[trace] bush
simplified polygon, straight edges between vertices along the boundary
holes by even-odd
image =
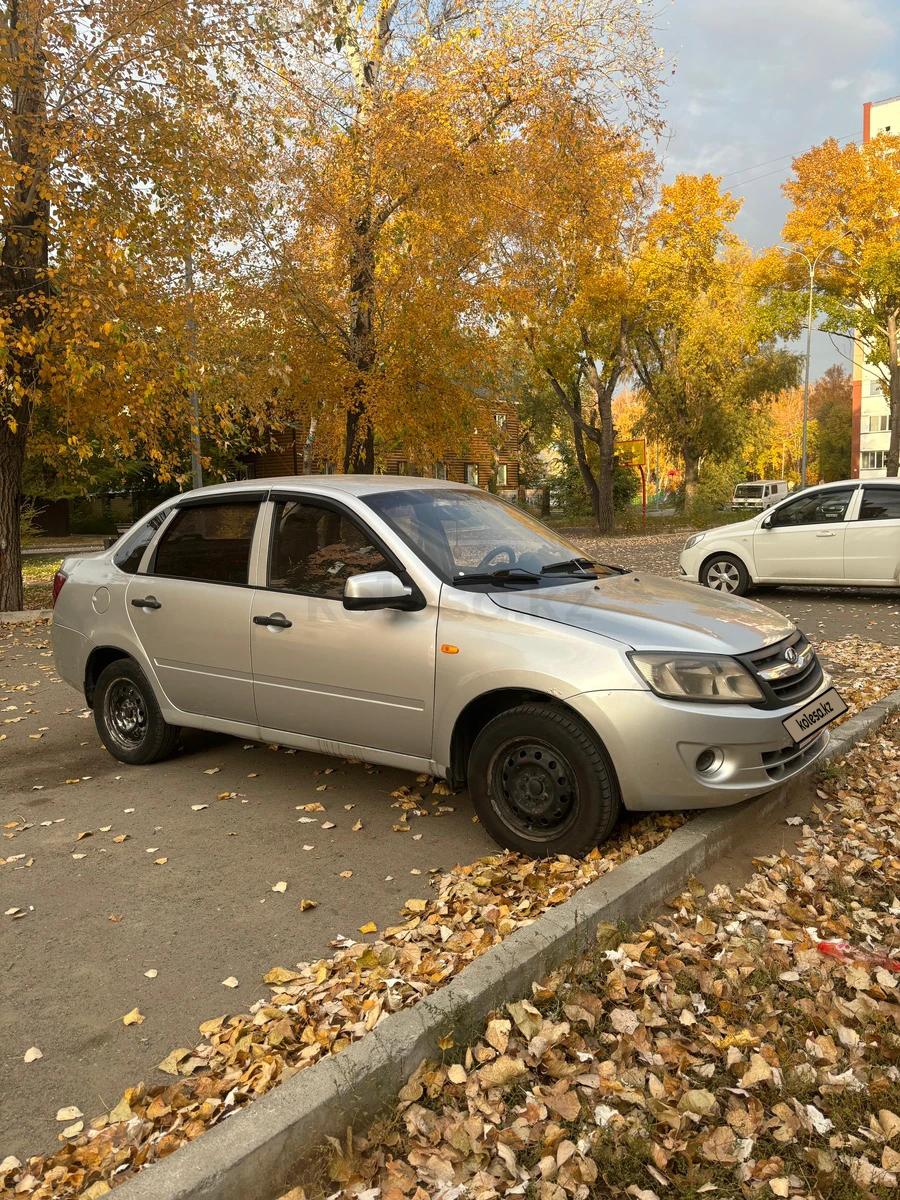
[[[703,462],[698,483],[691,501],[686,509],[686,514],[693,523],[706,524],[726,511],[733,495],[735,485],[745,477],[746,472],[742,464],[733,460],[719,462],[707,459]]]
[[[37,523],[37,518],[43,509],[39,507],[31,500],[26,498],[21,501],[19,516],[20,545],[24,548],[32,544],[41,531]]]
[[[558,508],[568,521],[593,520],[591,505],[574,453],[568,445],[562,444],[558,447],[562,469],[552,480],[552,489]],[[615,512],[625,512],[640,495],[640,476],[636,469],[616,463],[613,484],[613,499]],[[592,466],[596,471],[596,464],[592,461]]]

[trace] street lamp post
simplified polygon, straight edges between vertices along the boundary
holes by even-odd
[[[805,369],[802,420],[801,488],[807,487],[808,461],[808,439],[811,339],[813,316],[815,270],[822,256],[835,246],[830,245],[820,250],[812,260],[802,250],[792,250],[791,254],[796,254],[803,258],[807,265],[809,273],[809,283]]]

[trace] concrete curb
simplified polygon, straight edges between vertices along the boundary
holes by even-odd
[[[626,862],[513,934],[462,970],[451,982],[415,1005],[386,1019],[361,1041],[293,1077],[163,1161],[141,1172],[115,1192],[123,1200],[273,1200],[297,1182],[298,1170],[316,1155],[327,1135],[341,1137],[348,1126],[363,1127],[392,1102],[407,1079],[426,1058],[438,1056],[438,1040],[451,1033],[459,1043],[476,1034],[490,1011],[515,998],[528,995],[531,984],[589,947],[601,922],[635,921],[682,888],[690,876],[739,843],[751,828],[781,813],[790,805],[789,788],[784,787],[734,807],[704,812],[674,832],[662,845]],[[857,742],[875,730],[900,703],[900,688],[840,726],[821,761],[842,756]]]
[[[45,619],[49,619],[52,615],[52,609],[36,609],[34,610],[24,610],[4,612],[0,613],[0,624],[15,624],[26,623]]]

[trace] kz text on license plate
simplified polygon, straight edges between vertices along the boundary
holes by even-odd
[[[783,721],[784,728],[796,743],[801,743],[813,736],[823,727],[847,711],[847,705],[841,698],[836,689],[831,688]]]

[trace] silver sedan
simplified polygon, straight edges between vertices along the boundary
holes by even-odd
[[[84,693],[107,749],[125,764],[151,763],[175,752],[181,727],[194,727],[433,774],[469,791],[477,816],[500,844],[529,854],[580,853],[604,841],[621,812],[726,805],[764,791],[796,774],[822,754],[829,722],[846,710],[806,639],[787,619],[760,605],[597,562],[524,512],[478,489],[438,481],[380,476],[308,476],[219,485],[187,493],[159,506],[106,552],[65,561],[55,581],[54,648],[59,673]]]

